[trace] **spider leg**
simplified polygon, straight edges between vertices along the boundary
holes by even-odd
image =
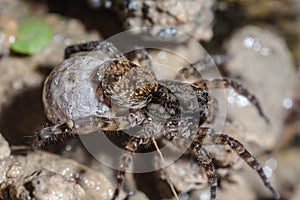
[[[208,89],[223,88],[223,87],[227,88],[231,87],[232,88],[239,94],[245,97],[255,106],[259,113],[261,117],[263,117],[266,122],[269,123],[270,123],[269,119],[268,118],[264,113],[260,104],[257,98],[257,97],[252,94],[241,84],[235,81],[225,78],[217,78],[219,79],[207,80],[203,80],[193,83],[193,85],[202,87],[203,84],[207,84],[206,85]]]
[[[139,123],[134,116],[130,117],[128,116],[111,118],[107,118],[96,116],[88,116],[90,117],[80,118],[63,123],[54,125],[46,126],[37,131],[35,141],[33,144],[33,148],[35,149],[45,144],[49,141],[55,141],[61,136],[68,134],[86,134],[94,132],[101,130],[108,131],[113,131],[122,130]]]
[[[201,148],[201,144],[197,142],[192,142],[191,147],[189,148],[192,153],[193,151],[196,157],[196,161],[199,166],[203,166],[204,169],[207,176],[208,182],[210,186],[210,191],[211,195],[210,198],[211,200],[215,200],[216,199],[217,185],[218,187],[217,179],[218,181],[214,163],[212,158],[209,155],[206,150],[202,147]]]
[[[118,196],[120,192],[121,188],[125,178],[126,171],[132,162],[133,157],[133,153],[137,150],[139,145],[143,142],[143,140],[139,138],[131,138],[131,140],[126,144],[125,149],[121,157],[120,163],[120,167],[118,172],[117,177],[116,187],[112,197],[111,200],[115,200]]]
[[[227,62],[231,59],[231,56],[227,55],[214,55],[212,56],[207,56],[197,61],[184,66],[179,69],[178,74],[175,79],[177,80],[180,79],[178,80],[182,79],[179,77],[183,77],[188,78],[192,76],[199,77],[197,78],[201,77],[201,71],[202,71],[210,67],[215,67],[215,64],[219,65],[223,64]]]
[[[280,199],[280,195],[279,194],[274,188],[269,181],[261,165],[255,157],[237,140],[227,135],[223,134],[215,134],[212,129],[206,128],[199,128],[198,130],[197,137],[195,137],[195,141],[196,141],[201,144],[209,143],[214,144],[224,145],[228,145],[253,169],[257,171],[257,172],[264,184],[273,194],[275,199]]]
[[[208,182],[210,186],[211,200],[215,200],[216,199],[217,185],[217,176],[213,160],[202,146],[202,143],[201,143],[194,139],[191,143],[191,138],[187,138],[173,135],[171,132],[167,132],[163,135],[170,141],[183,150],[187,150],[190,152],[196,157],[196,161],[198,165],[203,167],[207,176]]]
[[[78,53],[79,52],[88,52],[98,50],[102,51],[105,54],[112,58],[125,58],[121,52],[111,43],[106,41],[89,41],[89,42],[72,45],[66,47],[65,52],[65,56],[64,54],[65,59],[69,58],[74,54]]]

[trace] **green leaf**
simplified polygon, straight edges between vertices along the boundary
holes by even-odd
[[[53,36],[53,31],[51,27],[44,22],[40,20],[36,19],[31,19],[22,23],[19,27],[15,42],[11,45],[11,49],[16,52],[18,53],[31,55],[39,51],[46,46]]]

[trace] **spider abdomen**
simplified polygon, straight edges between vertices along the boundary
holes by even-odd
[[[60,122],[66,122],[71,119],[75,119],[95,115],[100,113],[104,114],[108,110],[107,106],[96,93],[96,89],[97,85],[92,81],[93,73],[101,68],[104,61],[91,56],[77,56],[68,59],[54,69],[47,78],[44,84],[43,95],[43,101],[45,113],[47,117],[52,123],[56,124]]]

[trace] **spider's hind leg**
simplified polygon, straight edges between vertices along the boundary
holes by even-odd
[[[210,198],[211,200],[215,200],[216,199],[216,195],[218,183],[217,175],[215,167],[215,165],[212,158],[211,158],[206,150],[202,147],[201,148],[201,144],[196,142],[192,142],[190,149],[191,152],[195,152],[194,153],[196,157],[196,161],[198,165],[203,167],[207,176],[208,182],[210,186]]]
[[[213,132],[208,133],[209,130],[199,129],[198,134],[197,132],[198,135],[195,140],[198,140],[200,144],[201,143],[208,143],[207,141],[211,142],[212,144],[221,145],[227,145],[231,147],[231,149],[235,151],[252,169],[256,170],[261,179],[266,187],[273,193],[274,199],[280,199],[280,195],[279,194],[274,188],[271,184],[263,170],[262,166],[261,165],[255,157],[237,140],[227,135],[223,134],[216,134]],[[210,129],[210,131],[214,131],[212,130]]]
[[[210,187],[210,199],[212,200],[216,200],[217,184],[218,182],[217,175],[215,167],[213,160],[202,146],[203,141],[200,141],[198,137],[194,138],[198,140],[196,140],[190,141],[189,139],[177,136],[172,135],[172,132],[167,132],[169,133],[165,133],[165,137],[170,141],[172,141],[175,145],[184,150],[186,150],[186,149],[195,156],[196,161],[198,165],[204,168]]]
[[[255,157],[238,141],[235,139],[229,136],[222,134],[218,135],[214,135],[212,136],[214,139],[215,144],[219,144],[223,145],[226,144],[230,146],[249,166],[253,169],[257,171],[258,174],[264,183],[264,184],[273,194],[275,199],[279,199],[280,197],[279,193],[275,190],[269,181],[266,175],[263,170],[263,169],[261,165]]]

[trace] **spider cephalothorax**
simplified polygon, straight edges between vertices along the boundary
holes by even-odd
[[[154,75],[150,69],[141,66],[130,61],[126,59],[116,59],[108,62],[104,64],[104,69],[103,76],[98,78],[103,81],[101,85],[105,95],[109,97],[116,103],[119,105],[124,106],[131,108],[141,108],[145,106],[151,99],[153,94],[157,89],[157,81]]]
[[[38,134],[38,141],[34,144],[41,145],[46,141],[62,134],[85,134],[97,131],[120,131],[125,134],[125,130],[138,127],[134,133],[130,134],[130,138],[123,153],[117,179],[117,187],[111,199],[116,199],[124,179],[125,173],[131,162],[133,154],[140,145],[150,142],[153,137],[158,140],[166,140],[194,156],[197,164],[205,169],[211,192],[211,199],[216,199],[217,179],[215,165],[212,158],[203,146],[209,144],[228,145],[249,165],[257,172],[267,188],[271,190],[275,198],[279,200],[279,195],[271,185],[259,163],[241,143],[233,138],[222,133],[215,133],[213,129],[209,127],[208,119],[212,119],[209,105],[211,101],[208,88],[231,87],[238,93],[246,97],[258,110],[260,115],[267,120],[256,97],[250,93],[241,85],[231,80],[225,78],[209,80],[200,79],[191,84],[167,80],[157,80],[150,66],[143,66],[134,63],[125,58],[111,43],[96,41],[70,46],[65,51],[65,61],[54,69],[45,81],[43,93],[43,101],[46,116],[53,125],[41,129]],[[70,56],[78,52],[100,50],[104,55],[100,57],[91,55]]]

